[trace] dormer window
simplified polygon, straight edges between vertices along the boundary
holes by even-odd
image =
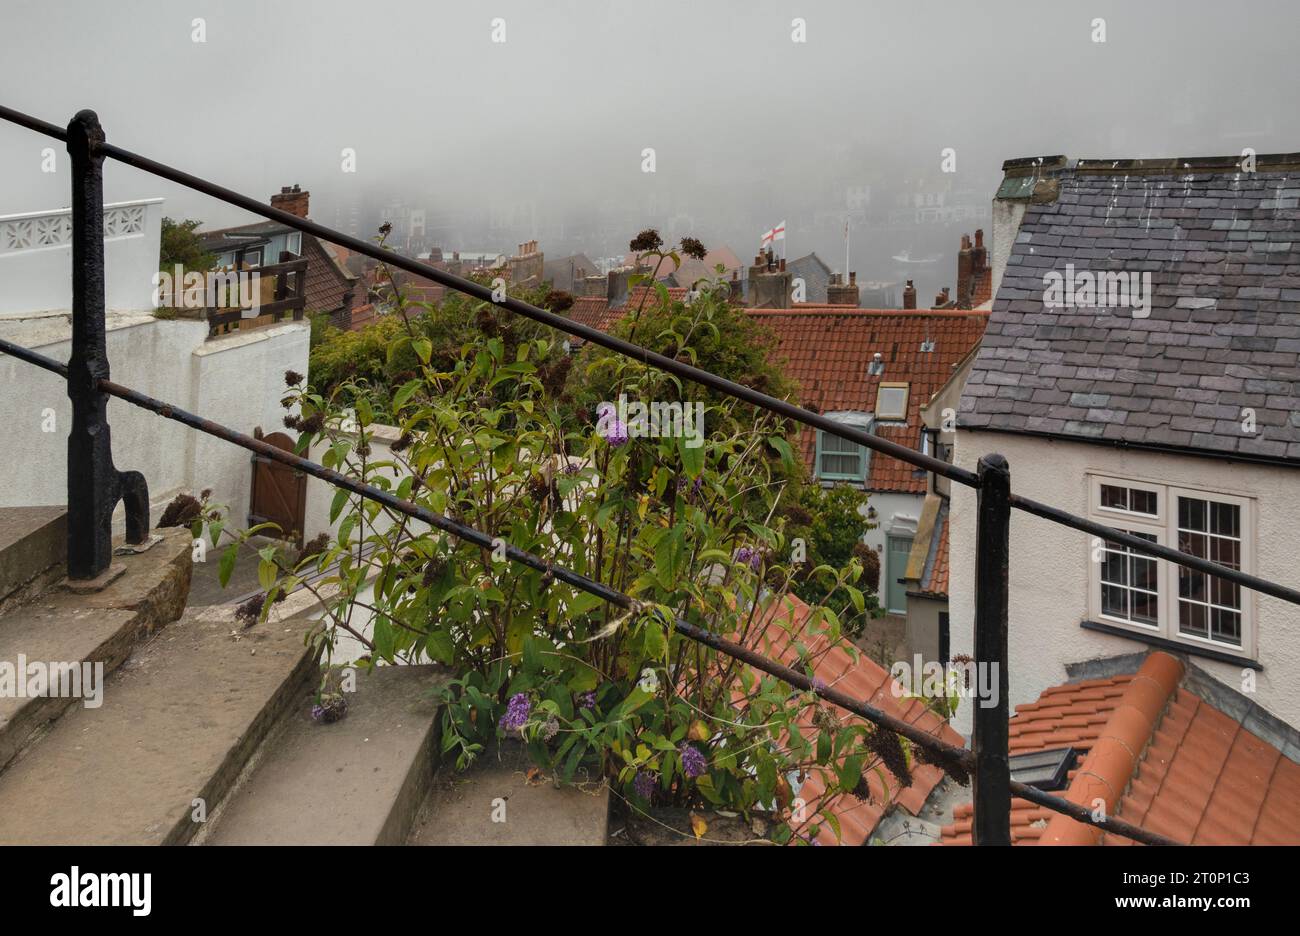
[[[907,406],[909,394],[909,384],[893,382],[889,383],[882,382],[878,387],[875,416],[879,420],[905,420],[907,416]]]

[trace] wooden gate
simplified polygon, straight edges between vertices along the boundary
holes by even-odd
[[[248,527],[269,521],[278,524],[282,531],[282,538],[302,547],[306,500],[306,474],[260,455],[253,455],[252,460],[252,481]],[[284,450],[293,451],[295,443],[287,434],[278,432],[263,436],[259,427],[254,433],[255,437]]]

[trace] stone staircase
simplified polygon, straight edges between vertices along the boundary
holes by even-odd
[[[309,714],[321,676],[319,661],[303,640],[311,626],[310,596],[289,596],[264,623],[246,629],[234,619],[234,605],[185,608],[192,567],[189,531],[165,531],[154,546],[137,554],[115,556],[107,582],[95,589],[69,588],[62,575],[65,535],[61,508],[0,509],[0,844],[604,844],[609,794],[598,785],[587,793],[529,781],[519,748],[507,744],[464,775],[438,765],[438,712],[432,698],[447,672],[435,666],[383,667],[357,674],[346,717],[332,724],[316,723]],[[48,664],[102,664],[103,681],[87,680],[78,697],[49,697],[28,684],[21,694],[15,684],[18,662],[48,669]]]

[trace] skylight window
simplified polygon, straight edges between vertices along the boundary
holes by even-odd
[[[1078,754],[1074,748],[1068,747],[1011,756],[1009,762],[1011,778],[1044,791],[1062,790],[1066,788],[1069,770],[1073,768]]]
[[[878,390],[875,412],[876,419],[892,419],[899,420],[906,419],[909,390],[909,383],[882,383]]]

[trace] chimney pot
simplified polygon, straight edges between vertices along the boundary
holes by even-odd
[[[916,307],[916,291],[912,280],[908,279],[903,292],[903,308],[906,310],[914,310]]]

